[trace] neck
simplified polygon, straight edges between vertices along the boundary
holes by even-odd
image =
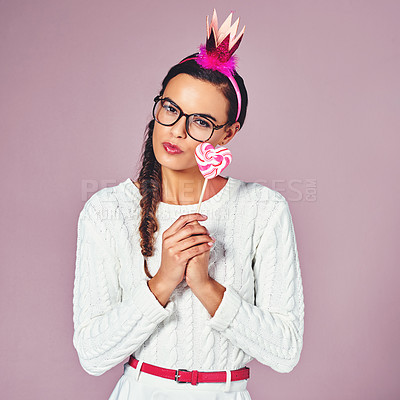
[[[197,204],[199,202],[201,193],[205,180],[205,179],[196,166],[197,170],[187,171],[177,171],[168,169],[161,167],[162,175],[162,201],[165,203],[179,205]],[[203,196],[203,200],[206,200],[219,191],[221,184],[225,179],[217,176],[216,178],[208,180],[206,188]]]

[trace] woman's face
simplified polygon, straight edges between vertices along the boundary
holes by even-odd
[[[168,97],[181,108],[184,113],[189,114],[195,113],[204,114],[208,114],[214,117],[216,125],[224,125],[228,120],[228,115],[229,103],[219,88],[208,82],[197,79],[187,74],[179,74],[170,80],[166,87],[162,97]],[[195,156],[195,149],[201,142],[195,140],[188,135],[186,131],[186,119],[183,115],[173,126],[164,126],[155,121],[153,133],[153,147],[156,159],[164,167],[179,171],[193,169],[194,174],[199,172]],[[225,144],[231,140],[241,125],[238,121],[231,126],[226,126],[218,130],[214,130],[212,137],[207,142],[212,144],[213,146]],[[177,154],[172,154],[167,151],[162,143],[168,142],[180,148],[182,152]]]

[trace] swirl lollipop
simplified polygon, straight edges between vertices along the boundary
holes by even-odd
[[[199,213],[206,186],[209,179],[215,178],[218,175],[229,165],[232,160],[232,154],[228,149],[224,147],[214,148],[213,145],[207,142],[201,142],[196,148],[195,153],[195,157],[199,167],[200,171],[205,179],[200,198],[197,210],[197,213]]]

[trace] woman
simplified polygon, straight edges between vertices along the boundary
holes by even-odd
[[[90,375],[100,375],[130,356],[129,361],[124,364],[124,372],[109,399],[250,399],[247,384],[250,369],[245,366],[253,358],[279,372],[290,372],[299,361],[303,343],[304,317],[303,290],[294,229],[287,201],[281,194],[260,184],[219,176],[209,180],[201,206],[204,215],[195,213],[204,181],[194,156],[197,145],[205,141],[215,146],[228,144],[244,124],[247,106],[247,93],[242,79],[235,69],[231,74],[200,66],[197,52],[172,67],[163,81],[160,93],[154,100],[153,117],[147,127],[141,168],[137,181],[128,179],[116,186],[100,190],[86,202],[79,216],[76,271],[74,289],[74,344],[82,366]],[[216,20],[215,9],[212,25]]]

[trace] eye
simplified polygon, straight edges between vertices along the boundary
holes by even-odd
[[[211,124],[206,120],[202,118],[198,118],[200,117],[196,118],[195,117],[194,122],[198,125],[200,126],[198,127],[205,128],[210,128],[211,126]]]
[[[169,113],[173,113],[171,114],[178,113],[178,110],[169,102],[164,102],[163,105],[164,110],[168,112]]]

